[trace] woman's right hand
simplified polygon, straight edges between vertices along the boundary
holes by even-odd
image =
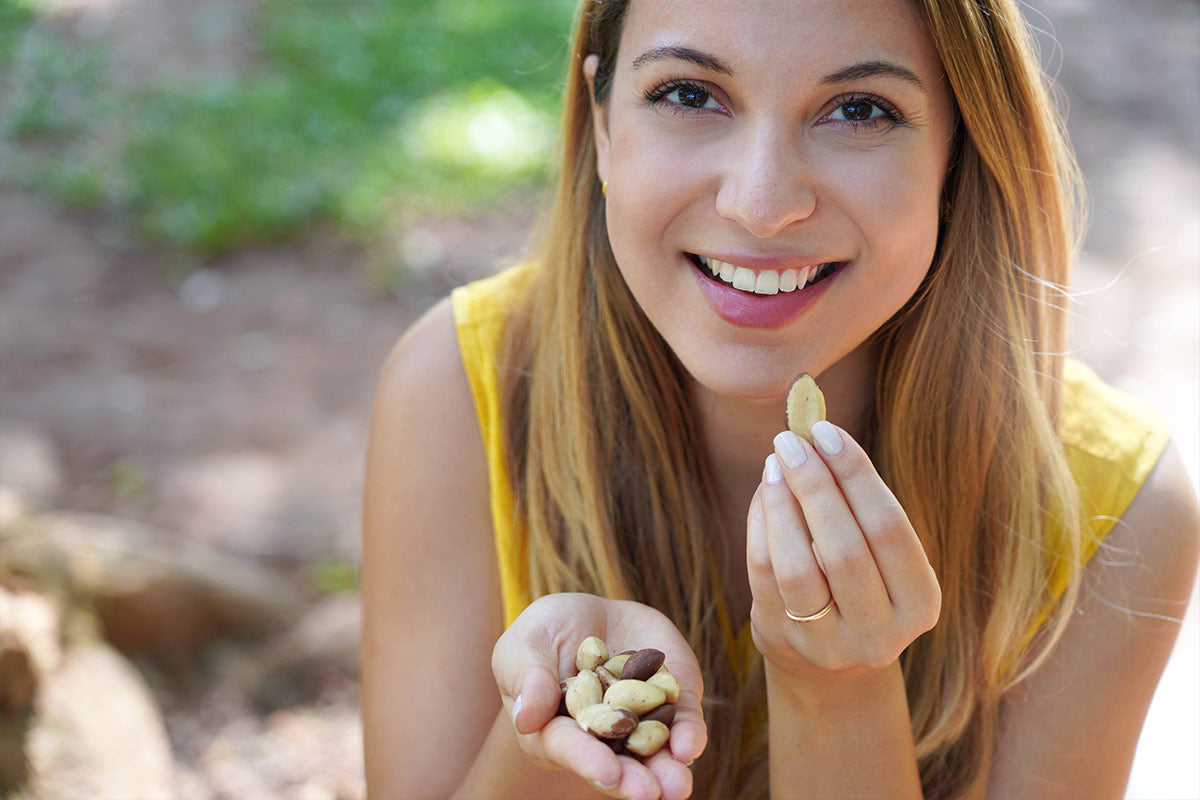
[[[691,795],[692,778],[688,765],[702,753],[708,739],[700,703],[703,692],[702,678],[696,657],[678,629],[661,612],[640,603],[605,599],[590,594],[550,594],[531,603],[496,642],[491,663],[505,709],[513,719],[520,745],[529,758],[541,766],[571,770],[607,794],[623,797],[681,799]],[[560,701],[560,679],[576,674],[575,657],[579,643],[589,636],[601,637],[613,652],[651,647],[664,651],[666,667],[675,675],[682,687],[668,745],[643,763],[629,755],[616,755],[605,743],[586,732],[571,717],[556,717]]]

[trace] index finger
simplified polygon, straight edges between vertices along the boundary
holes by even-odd
[[[814,438],[822,458],[838,485],[871,551],[892,601],[896,602],[928,583],[930,572],[929,562],[923,546],[900,503],[878,473],[869,457],[857,442],[843,430],[825,420],[813,426]]]

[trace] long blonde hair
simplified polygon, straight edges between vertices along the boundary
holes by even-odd
[[[955,98],[960,122],[944,191],[949,209],[931,268],[915,297],[876,335],[882,351],[873,426],[873,459],[908,513],[940,579],[944,601],[938,626],[908,647],[903,662],[922,782],[928,797],[961,797],[979,793],[987,780],[1002,695],[1037,667],[1057,640],[1075,603],[1076,581],[1056,606],[1048,592],[1050,574],[1060,563],[1077,564],[1081,536],[1078,494],[1055,433],[1067,316],[1063,291],[1076,240],[1077,173],[1014,0],[919,0]],[[578,590],[648,603],[669,615],[694,647],[705,674],[710,740],[708,755],[695,765],[698,797],[766,796],[765,728],[752,712],[762,701],[761,663],[747,671],[730,654],[720,565],[741,555],[723,552],[711,471],[688,395],[686,373],[629,293],[609,249],[595,161],[589,92],[579,65],[590,54],[599,54],[595,101],[605,103],[628,0],[584,0],[577,22],[565,96],[561,173],[543,237],[535,279],[510,327],[505,384],[507,458],[533,594]]]

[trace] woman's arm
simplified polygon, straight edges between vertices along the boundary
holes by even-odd
[[[706,739],[699,701],[702,690],[694,655],[667,618],[647,607],[581,595],[555,595],[533,603],[503,637],[502,601],[490,513],[487,467],[472,398],[460,357],[450,304],[443,302],[418,321],[398,344],[383,371],[372,420],[365,490],[363,549],[363,712],[367,786],[373,800],[419,800],[423,798],[592,798],[601,796],[581,775],[607,779],[622,796],[684,798],[691,792],[690,773],[683,764],[701,754]],[[685,689],[673,729],[671,751],[658,753],[645,766],[608,748],[567,718],[551,719],[558,705],[559,650],[569,647],[571,664],[579,641],[591,633],[633,646],[661,646]],[[519,736],[513,722],[514,699],[525,692]]]
[[[449,302],[442,302],[416,323],[397,344],[383,371],[373,412],[365,484],[363,532],[363,631],[362,676],[366,777],[372,798],[446,797],[453,791],[476,756],[501,707],[490,670],[491,650],[503,626],[498,572],[489,516],[486,466],[470,393],[460,357]]]
[[[1200,515],[1195,494],[1177,449],[1171,444],[1103,546],[1086,568],[1079,609],[1045,666],[1004,701],[1000,747],[989,785],[988,797],[1089,798],[1122,798],[1147,709],[1176,639],[1195,580],[1200,539]]]
[[[935,625],[940,609],[940,589],[921,544],[902,508],[878,475],[865,452],[846,432],[824,421],[812,428],[819,450],[787,431],[779,436],[747,518],[747,565],[754,602],[750,616],[756,646],[764,657],[768,685],[770,778],[773,797],[862,797],[919,798],[921,789],[899,655],[915,638]],[[833,599],[828,611],[809,621],[789,620],[788,615],[816,615]]]

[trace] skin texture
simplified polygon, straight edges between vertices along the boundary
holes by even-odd
[[[606,104],[595,108],[599,173],[608,183],[608,226],[619,266],[636,299],[690,372],[730,549],[747,555],[724,566],[735,625],[749,618],[767,669],[773,796],[835,797],[920,795],[898,654],[937,620],[941,591],[906,517],[855,440],[878,357],[864,341],[909,298],[931,262],[953,113],[932,46],[903,1],[791,0],[785,2],[634,0]],[[363,684],[367,777],[372,797],[687,797],[692,787],[686,764],[703,752],[707,736],[698,710],[703,688],[693,657],[675,628],[652,608],[580,595],[556,595],[537,601],[505,632],[488,505],[486,461],[447,303],[442,303],[406,333],[383,371],[373,419],[365,496]],[[1005,703],[1002,739],[989,797],[1120,797],[1147,706],[1179,627],[1120,608],[1170,615],[1188,595],[1196,566],[1200,513],[1178,455],[1169,450],[1109,540],[1139,566],[1096,557],[1085,570],[1084,609],[1043,671]],[[685,690],[669,747],[646,766],[619,756],[568,722],[552,719],[558,685],[583,635],[600,634],[614,646],[659,646]],[[816,302],[780,329],[731,326],[705,301],[685,252],[847,262]],[[784,392],[801,370],[819,376],[831,419],[815,447],[780,432]],[[906,123],[865,128],[846,125],[847,101],[869,93],[903,113]],[[721,59],[728,74],[673,57],[633,66],[636,57],[663,46],[686,46]],[[861,62],[885,61],[910,71],[920,83],[878,74],[828,83],[828,76]],[[644,92],[681,77],[695,85],[687,97],[704,108],[681,111],[679,92],[648,104]],[[813,613],[833,597],[836,608],[819,622],[796,624],[782,612]]]

